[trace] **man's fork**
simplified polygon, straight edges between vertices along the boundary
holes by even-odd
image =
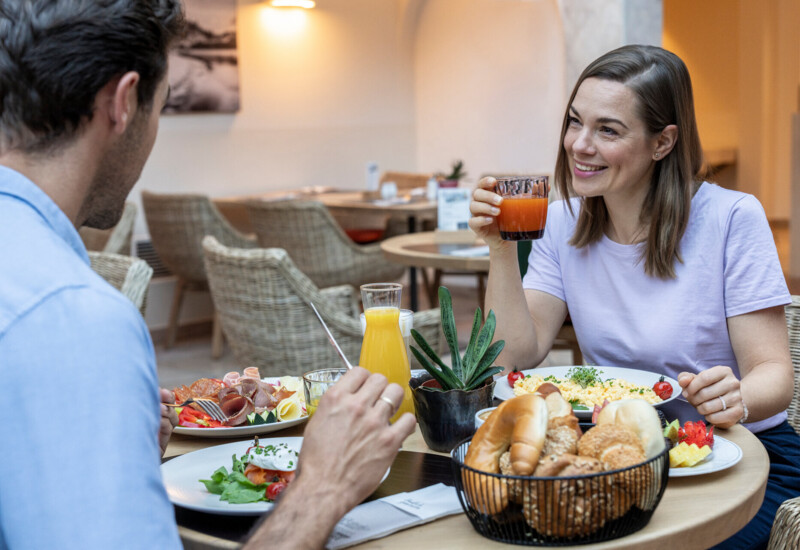
[[[196,403],[201,409],[215,420],[222,422],[227,422],[229,419],[215,401],[207,398],[198,398],[192,397],[180,404],[173,404],[165,403],[166,406],[173,407],[182,407],[194,403]]]

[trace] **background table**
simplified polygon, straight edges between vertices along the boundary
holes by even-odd
[[[388,216],[398,216],[407,218],[408,233],[415,233],[421,220],[436,219],[437,211],[437,202],[428,200],[423,196],[414,199],[387,201],[373,198],[373,194],[361,191],[335,191],[316,193],[297,191],[276,191],[267,193],[214,199],[214,204],[220,211],[238,230],[247,234],[254,233],[245,204],[250,201],[257,200],[271,201],[295,199],[304,200],[315,200],[323,203],[335,218],[339,219],[340,223],[348,218],[359,219],[377,216],[383,216],[380,227],[385,227]],[[418,311],[418,295],[415,265],[409,267],[410,286],[410,306],[413,311]]]
[[[478,274],[478,290],[479,304],[483,307],[484,290],[483,285],[483,274],[489,271],[489,254],[481,256],[466,256],[452,255],[454,251],[467,249],[485,244],[469,230],[463,231],[433,231],[414,233],[392,237],[381,242],[381,248],[387,260],[414,268],[433,268],[438,271],[466,271]],[[437,306],[436,294],[439,285],[434,276],[434,284],[430,285],[428,299],[432,308]],[[416,286],[412,286],[410,290],[412,303],[418,303]]]
[[[706,475],[670,479],[663,497],[650,522],[641,530],[625,537],[597,544],[576,546],[581,549],[630,549],[665,550],[677,547],[706,548],[723,540],[736,532],[754,516],[762,503],[769,467],[767,453],[757,438],[742,426],[737,425],[728,430],[719,430],[718,434],[742,447],[743,457],[738,464],[726,470]],[[476,532],[463,513],[393,534],[384,538],[366,542],[353,548],[365,549],[402,550],[448,547],[465,549],[508,548],[515,547],[486,539]],[[180,535],[187,549],[208,548],[234,549],[240,546],[235,542],[181,526],[178,516]],[[233,440],[191,438],[187,436],[174,436],[164,456],[171,456]],[[418,429],[403,443],[403,449],[430,453]],[[277,437],[302,435],[302,427],[295,427],[273,434]],[[424,475],[417,471],[415,475]]]
[[[245,233],[253,233],[246,208],[246,203],[253,200],[275,201],[284,200],[315,200],[323,203],[335,215],[363,215],[380,214],[406,216],[409,221],[409,229],[416,231],[416,221],[424,219],[435,219],[437,210],[437,202],[425,199],[405,202],[388,202],[371,198],[371,194],[361,191],[341,191],[331,190],[319,193],[282,190],[256,194],[215,198],[213,202],[223,215],[239,230]]]

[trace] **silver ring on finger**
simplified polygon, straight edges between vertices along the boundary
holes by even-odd
[[[718,397],[722,404],[722,410],[723,412],[726,411],[727,407],[726,403],[723,397],[720,395]]]
[[[389,405],[392,412],[394,412],[396,408],[396,406],[393,401],[389,398],[383,395],[381,395],[379,399],[379,400],[383,401]]]

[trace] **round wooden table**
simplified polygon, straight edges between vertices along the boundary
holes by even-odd
[[[677,547],[694,548],[706,548],[724,540],[739,530],[755,515],[763,499],[769,468],[768,455],[758,439],[742,426],[737,425],[728,430],[719,430],[718,434],[742,447],[743,457],[739,463],[728,469],[714,473],[690,477],[670,478],[663,498],[650,521],[642,530],[625,537],[597,544],[584,545],[573,547],[584,549],[630,549],[665,550]],[[458,514],[405,530],[383,538],[363,543],[352,548],[398,550],[448,547],[465,549],[510,548],[515,546],[492,541],[483,537],[475,531],[464,514]],[[187,548],[197,549],[204,548],[232,549],[239,548],[238,543],[179,526],[180,535]],[[187,436],[174,436],[165,455],[167,457],[230,441],[217,439],[194,439]],[[404,442],[403,449],[430,453],[418,429]],[[301,426],[276,433],[276,436],[302,435]]]
[[[381,249],[387,259],[394,262],[409,266],[420,267],[428,267],[445,270],[460,270],[487,273],[489,269],[489,254],[478,256],[463,256],[452,253],[484,245],[470,230],[465,231],[435,231],[412,233],[389,238],[381,242]]]

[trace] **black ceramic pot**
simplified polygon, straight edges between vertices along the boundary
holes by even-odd
[[[430,449],[441,452],[449,452],[461,441],[475,433],[474,416],[480,409],[492,407],[494,380],[471,391],[456,390],[442,391],[427,386],[441,387],[428,373],[421,376],[412,378],[409,383],[411,388],[418,422],[423,438]]]

